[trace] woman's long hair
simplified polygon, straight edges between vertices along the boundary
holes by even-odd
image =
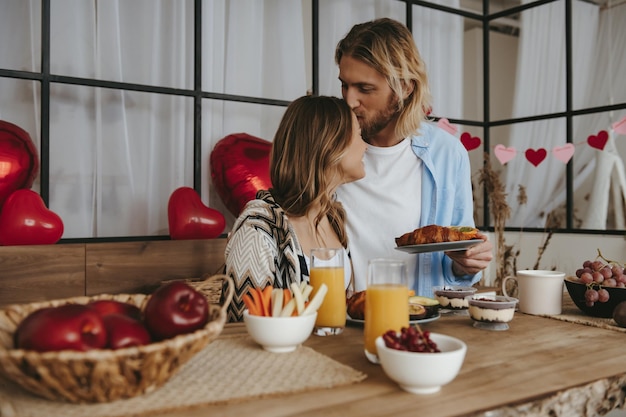
[[[345,212],[341,204],[334,199],[334,189],[342,175],[340,162],[350,142],[352,134],[352,112],[347,103],[337,97],[319,96],[303,96],[292,102],[287,108],[274,137],[270,158],[270,174],[272,185],[271,193],[276,201],[290,216],[304,216],[312,206],[317,205],[322,209],[314,221],[316,229],[324,215],[327,216],[342,245],[347,247],[347,235],[345,229]]]
[[[416,133],[419,129],[421,121],[425,120],[431,106],[431,97],[428,81],[426,66],[421,57],[412,35],[408,28],[398,21],[387,18],[382,18],[356,25],[348,33],[338,44],[335,53],[335,60],[338,66],[344,55],[360,60],[375,69],[385,77],[396,98],[399,112],[398,122],[396,126],[396,134],[403,138]],[[405,89],[412,86],[414,91],[403,101]]]

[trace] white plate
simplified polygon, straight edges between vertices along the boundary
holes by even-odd
[[[437,315],[427,318],[412,320],[409,321],[410,324],[421,324],[431,322],[436,320],[440,318],[441,317],[440,313],[435,314]],[[348,315],[347,315],[346,319],[348,323],[349,322],[362,325],[364,324],[364,320],[357,319],[353,319]]]
[[[482,239],[473,239],[471,240],[448,242],[413,245],[399,246],[394,249],[413,254],[430,252],[449,251],[454,251],[463,250],[482,242]]]

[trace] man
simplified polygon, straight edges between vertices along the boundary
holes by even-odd
[[[430,107],[430,96],[425,65],[420,56],[411,33],[406,26],[392,19],[383,18],[355,26],[337,45],[335,59],[338,66],[343,97],[357,115],[362,131],[362,137],[369,145],[364,158],[366,176],[361,180],[338,187],[337,196],[347,211],[349,243],[355,275],[355,290],[360,291],[366,288],[366,272],[369,259],[384,257],[402,258],[406,261],[409,275],[409,286],[419,295],[433,296],[432,287],[436,285],[472,285],[480,280],[482,270],[486,268],[492,259],[492,244],[482,232],[477,236],[484,241],[464,251],[408,254],[395,250],[395,237],[428,224],[474,226],[473,202],[470,166],[467,152],[458,139],[427,121],[427,111]]]

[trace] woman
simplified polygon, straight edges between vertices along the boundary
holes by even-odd
[[[361,137],[359,125],[355,115],[344,101],[338,98],[322,96],[304,96],[294,101],[288,106],[275,135],[270,156],[270,174],[272,189],[258,192],[255,200],[248,202],[233,226],[225,251],[226,273],[234,279],[236,292],[228,309],[228,321],[241,321],[244,308],[242,298],[251,287],[265,288],[268,284],[276,288],[289,288],[290,283],[308,281],[309,271],[308,256],[312,248],[348,246],[345,224],[345,213],[340,203],[334,200],[335,190],[339,185],[362,178],[365,174],[362,158],[367,146]],[[346,286],[352,275],[350,262],[346,259]]]

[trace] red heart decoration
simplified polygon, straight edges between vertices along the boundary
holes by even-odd
[[[63,234],[64,228],[63,222],[59,216],[47,208],[39,194],[29,189],[21,189],[12,193],[6,200],[0,215],[0,245],[32,245],[53,244],[59,241]]]
[[[601,130],[598,134],[597,136],[593,135],[590,135],[587,140],[588,144],[592,147],[601,150],[603,150],[608,140],[608,132],[604,130]]]
[[[168,218],[170,237],[175,240],[192,239],[209,239],[219,237],[224,230],[225,226],[225,219],[222,213],[203,204],[198,194],[193,188],[187,187],[180,187],[173,192],[170,197],[168,203]]]
[[[8,197],[15,191],[19,189],[31,187],[39,169],[39,160],[35,146],[27,132],[12,123],[0,120],[0,210]]]
[[[257,191],[271,188],[271,183],[269,171],[269,156],[272,144],[265,140],[243,133],[229,135],[219,141],[215,146],[210,156],[211,174],[212,180],[218,194],[230,212],[237,217],[247,202],[255,198]]]
[[[460,139],[466,150],[470,151],[479,147],[481,143],[481,139],[477,137],[472,137],[470,133],[466,132],[465,132],[461,135]]]
[[[540,148],[536,150],[530,148],[526,150],[525,155],[527,160],[532,163],[535,167],[539,165],[546,157],[547,153],[546,149],[542,148]]]

